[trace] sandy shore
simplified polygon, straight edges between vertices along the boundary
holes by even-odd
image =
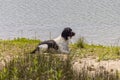
[[[94,72],[102,71],[106,71],[111,73],[115,73],[116,71],[120,72],[120,60],[119,59],[113,60],[99,61],[98,62],[97,58],[92,58],[90,55],[89,57],[80,59],[79,58],[74,60],[72,63],[73,65],[73,70],[78,73],[83,69],[88,71],[92,74],[96,73]]]

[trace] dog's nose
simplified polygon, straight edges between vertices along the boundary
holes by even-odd
[[[72,36],[75,36],[75,34],[76,33],[72,32]]]

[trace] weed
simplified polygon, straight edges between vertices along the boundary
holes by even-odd
[[[85,48],[86,43],[84,37],[80,37],[77,42],[76,45],[78,48]]]

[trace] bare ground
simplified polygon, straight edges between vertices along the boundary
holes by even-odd
[[[83,69],[88,71],[93,74],[97,71],[99,70],[99,71],[103,70],[114,73],[115,72],[117,71],[120,72],[120,60],[119,59],[113,60],[100,61],[99,62],[97,57],[89,56],[85,58],[74,58],[71,63],[72,65],[72,67],[73,71],[74,71],[78,73],[82,70],[83,70]],[[0,70],[2,70],[6,63],[10,63],[8,62],[13,59],[13,55],[9,54],[5,55],[2,55],[4,56],[0,58]],[[54,54],[59,57],[63,60],[67,60],[68,59],[68,55],[64,54]]]
[[[88,56],[90,57],[79,59],[80,58],[73,60],[72,65],[73,63],[73,70],[79,74],[79,72],[83,69],[89,71],[90,74],[95,74],[97,72],[102,71],[106,71],[110,73],[116,73],[116,71],[120,72],[120,60],[119,59],[113,60],[100,61],[96,60],[99,58],[93,58],[92,56]]]

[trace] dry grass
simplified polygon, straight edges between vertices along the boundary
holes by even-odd
[[[10,41],[0,41],[0,47],[1,59],[3,59],[5,61],[4,58],[8,55],[12,56],[12,60],[11,58],[7,63],[5,62],[5,67],[1,70],[0,75],[0,80],[119,80],[119,72],[116,71],[116,72],[112,74],[105,70],[101,70],[99,69],[94,72],[93,71],[93,75],[91,75],[92,70],[94,70],[94,68],[88,66],[87,68],[83,67],[82,69],[78,70],[77,71],[73,69],[73,64],[84,57],[93,56],[98,57],[98,61],[110,59],[118,59],[119,58],[118,51],[119,53],[118,46],[116,51],[116,47],[107,47],[99,45],[95,45],[81,44],[84,45],[84,48],[82,48],[77,45],[76,47],[76,44],[80,44],[78,43],[70,46],[71,48],[71,52],[69,55],[63,54],[55,54],[51,53],[45,54],[35,54],[33,55],[29,54],[35,47],[40,41],[36,40],[30,40],[23,38],[22,39],[18,39]],[[77,60],[77,61],[73,62],[75,60]],[[79,64],[81,63],[80,61]],[[79,58],[77,59],[75,58]],[[86,66],[85,64],[84,66]],[[114,55],[114,58],[113,57]]]

